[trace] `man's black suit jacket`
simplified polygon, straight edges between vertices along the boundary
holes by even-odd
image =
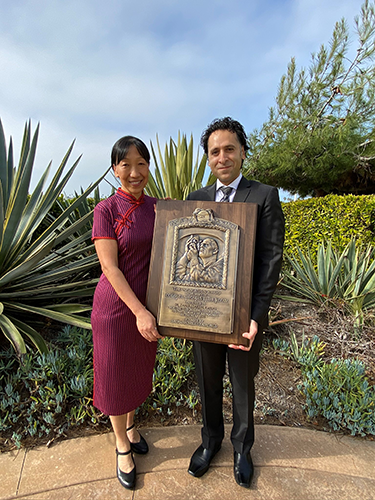
[[[254,181],[250,181],[242,177],[234,198],[234,202],[250,202],[258,205],[256,240],[254,263],[251,318],[259,324],[259,330],[263,330],[268,325],[268,312],[273,293],[277,284],[281,267],[284,238],[284,220],[277,188]],[[187,196],[187,200],[215,201],[216,183],[191,193]]]

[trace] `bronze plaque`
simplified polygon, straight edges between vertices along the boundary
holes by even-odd
[[[251,296],[257,213],[258,205],[251,203],[224,203],[197,201],[158,200],[156,207],[156,216],[147,294],[147,306],[157,319],[160,335],[219,343],[248,345],[248,340],[242,337],[242,333],[248,331],[251,317]]]
[[[238,225],[216,217],[211,209],[196,208],[190,217],[183,217],[169,221],[164,252],[162,279],[157,318],[160,326],[174,327],[225,334],[231,334],[233,330],[233,320],[235,293],[235,281],[237,274],[237,266],[239,231]]]

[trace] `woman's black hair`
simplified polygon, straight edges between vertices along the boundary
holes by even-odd
[[[143,141],[133,136],[124,136],[117,141],[114,145],[112,149],[111,158],[111,165],[116,165],[125,158],[131,146],[135,146],[138,152],[141,156],[148,163],[150,163],[150,155],[149,151],[147,147]]]
[[[218,130],[227,130],[231,132],[236,134],[239,142],[244,148],[245,153],[249,148],[247,144],[247,139],[245,131],[242,125],[238,121],[234,120],[230,117],[224,117],[226,118],[216,119],[206,128],[201,137],[201,145],[207,155],[208,153],[208,139],[212,133]]]

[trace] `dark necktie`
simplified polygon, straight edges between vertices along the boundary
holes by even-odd
[[[223,192],[224,196],[220,201],[221,202],[229,202],[229,198],[231,193],[233,189],[234,188],[223,186],[219,189]]]

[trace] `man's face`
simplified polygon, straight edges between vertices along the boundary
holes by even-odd
[[[232,182],[239,176],[242,162],[245,158],[245,152],[238,139],[236,133],[233,133],[228,130],[217,130],[210,135],[208,141],[208,159],[209,165],[214,176],[220,180],[224,185],[228,185]]]
[[[200,243],[199,250],[199,255],[204,258],[206,258],[210,257],[218,252],[217,244],[212,240],[208,238],[206,238]]]

